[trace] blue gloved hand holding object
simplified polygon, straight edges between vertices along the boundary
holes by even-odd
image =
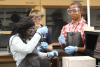
[[[48,43],[46,42],[41,42],[41,45],[40,45],[42,49],[47,50],[48,48]]]
[[[38,28],[36,32],[42,35],[44,35],[48,33],[48,29],[47,26],[42,27]]]
[[[65,38],[64,35],[60,35],[58,39],[58,40],[60,44],[61,45],[66,44]]]
[[[58,52],[55,50],[52,51],[47,53],[47,55],[49,58],[53,58],[58,56]]]
[[[41,42],[40,46],[37,47],[37,50],[41,52],[44,52],[48,50],[48,43],[46,42]]]
[[[66,46],[64,50],[66,51],[64,52],[70,55],[74,54],[73,53],[78,51],[78,47],[76,46],[68,46],[67,48]]]
[[[43,50],[40,45],[39,47],[38,45],[37,50],[39,52],[43,51]]]

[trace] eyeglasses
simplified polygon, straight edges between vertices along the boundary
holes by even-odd
[[[79,13],[80,9],[78,8],[74,8],[72,9],[68,8],[67,11],[68,14],[75,13]]]
[[[37,17],[43,17],[45,15],[41,14],[30,13],[29,16],[34,17],[32,16]]]

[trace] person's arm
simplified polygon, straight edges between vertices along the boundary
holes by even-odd
[[[64,37],[68,37],[67,36],[66,28],[67,30],[66,25],[62,27],[60,35],[64,35]]]
[[[60,45],[64,46],[66,43],[66,37],[67,33],[65,29],[65,27],[64,25],[61,31],[59,38],[58,36],[58,41]]]
[[[45,49],[47,49],[46,45],[45,47],[46,43],[42,43],[41,45],[37,47],[38,55],[41,57],[49,57],[50,58],[58,56],[58,52],[56,50],[48,51],[45,52]],[[44,46],[43,47],[43,45],[44,45]]]
[[[42,52],[38,51],[38,55],[41,57],[47,57],[47,53]]]
[[[30,41],[26,44],[19,38],[21,37],[14,37],[10,44],[11,50],[15,51],[16,52],[27,53],[31,53],[34,49],[38,43],[41,37],[38,33],[35,33],[35,34]]]
[[[57,57],[58,56],[58,52],[55,50],[51,51],[46,53],[42,52],[39,51],[38,54],[40,57],[46,57],[50,58]]]
[[[87,49],[84,47],[78,47],[78,51],[76,52],[83,52]]]

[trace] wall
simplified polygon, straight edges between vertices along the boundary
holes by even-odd
[[[0,67],[16,67],[15,61],[13,59],[11,55],[7,54],[4,54],[7,52],[2,53],[4,52],[0,53]]]
[[[26,6],[31,5],[40,5],[40,3],[45,6],[51,6],[49,5],[54,6],[67,6],[73,1],[79,1],[77,0],[0,0],[0,5],[15,5],[15,6],[18,5],[28,5]],[[100,0],[90,0],[91,7],[92,6],[100,6],[100,3],[99,5],[100,1]],[[86,5],[87,3],[86,4],[87,0],[78,0],[81,1],[83,5]],[[0,6],[0,7],[1,7],[2,6]]]

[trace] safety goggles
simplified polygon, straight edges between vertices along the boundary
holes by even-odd
[[[41,20],[42,17],[41,16],[37,16],[33,15],[35,16],[30,16],[32,19],[37,20]]]
[[[68,14],[75,13],[79,13],[80,11],[80,9],[78,8],[71,8],[73,9],[68,8],[67,11]]]

